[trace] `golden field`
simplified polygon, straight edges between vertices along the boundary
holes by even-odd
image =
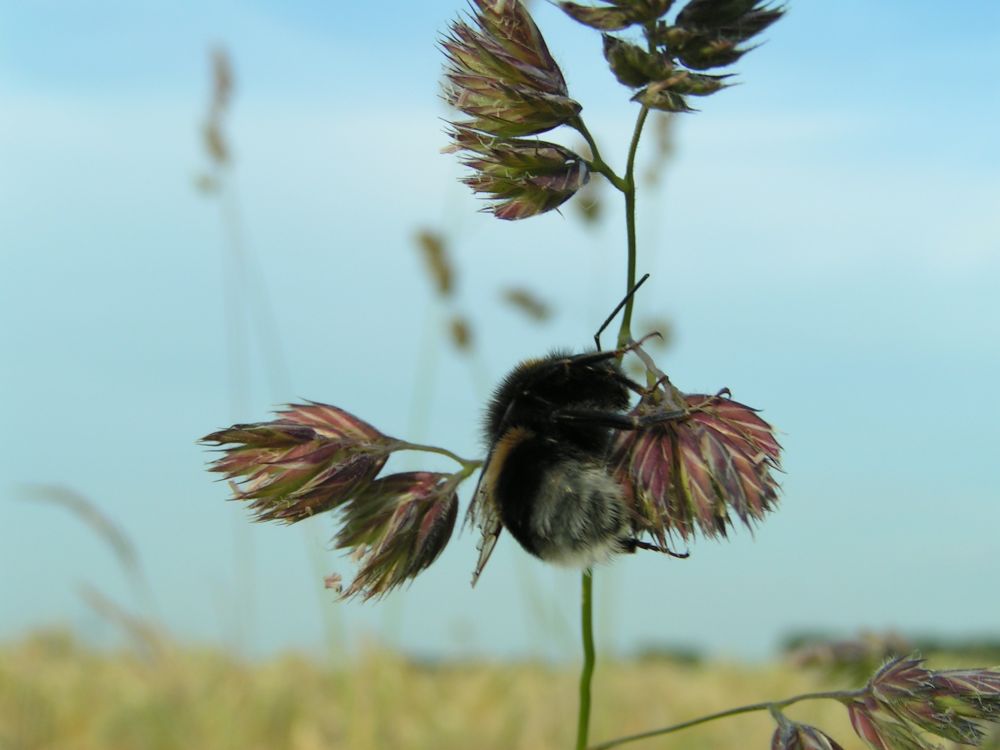
[[[65,632],[39,632],[23,641],[0,646],[0,747],[4,750],[327,750],[338,749],[528,750],[572,747],[576,722],[577,665],[553,666],[535,663],[467,662],[432,664],[415,662],[388,650],[371,648],[339,663],[292,654],[251,663],[221,652],[150,639],[143,648],[113,652],[90,649]],[[660,659],[599,662],[595,682],[592,742],[649,729],[738,705],[836,686],[816,674],[779,663],[756,665],[717,663],[698,665]],[[637,748],[768,748],[774,721],[763,711],[686,730],[672,737],[646,740],[626,746]],[[827,701],[802,704],[787,711],[791,717],[820,726],[849,749],[862,747],[852,734],[841,706]]]

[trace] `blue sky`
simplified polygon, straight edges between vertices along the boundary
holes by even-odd
[[[0,638],[61,622],[102,641],[113,633],[77,596],[80,582],[95,584],[130,607],[135,604],[110,554],[76,520],[53,508],[24,501],[27,487],[40,483],[70,485],[107,510],[138,544],[161,619],[180,637],[224,643],[254,654],[373,636],[418,652],[575,655],[576,575],[540,566],[507,541],[474,591],[468,588],[475,540],[463,534],[411,589],[376,605],[336,604],[321,587],[323,574],[350,566],[324,549],[334,527],[325,517],[296,528],[253,526],[203,470],[207,456],[193,439],[232,420],[262,420],[274,405],[304,397],[337,403],[392,434],[476,453],[481,406],[491,384],[518,360],[558,346],[581,348],[622,293],[623,252],[621,211],[611,211],[596,233],[583,232],[570,210],[511,225],[479,214],[444,146],[436,38],[463,3],[136,3],[0,3],[0,177],[0,404],[6,417],[2,472]],[[999,429],[1000,142],[997,138],[1000,10],[995,3],[795,2],[762,46],[737,66],[742,85],[705,100],[676,128],[676,152],[661,187],[640,195],[640,270],[654,274],[639,300],[638,318],[669,317],[676,343],[659,361],[677,384],[691,392],[728,387],[778,425],[786,451],[783,506],[757,531],[724,544],[698,542],[685,563],[638,555],[599,572],[600,639],[621,651],[651,643],[687,643],[739,655],[761,655],[789,629],[889,627],[954,636],[998,632],[1000,493],[993,478]],[[192,188],[205,163],[197,133],[209,96],[207,50],[218,43],[230,50],[238,87],[229,127],[246,238],[266,277],[289,376],[275,386],[251,350],[246,403],[234,405],[227,383],[224,240],[218,205]],[[536,1],[539,22],[610,162],[620,166],[635,110],[607,73],[594,35]],[[459,272],[459,305],[472,317],[479,347],[473,364],[453,354],[438,334],[447,315],[431,292],[410,237],[423,225],[447,230]],[[533,327],[498,303],[498,288],[525,285],[551,301],[558,313],[551,325]]]

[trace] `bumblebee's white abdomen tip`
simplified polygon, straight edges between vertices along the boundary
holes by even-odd
[[[570,551],[562,550],[554,554],[544,556],[544,560],[560,567],[582,570],[610,562],[615,556],[621,552],[619,539],[608,539],[605,543],[595,545],[583,550]]]
[[[583,568],[609,561],[615,554],[621,551],[621,540],[628,536],[627,511],[622,496],[622,489],[599,464],[580,461],[566,461],[550,469],[536,497],[531,522],[538,540],[537,553],[542,559],[561,566]]]

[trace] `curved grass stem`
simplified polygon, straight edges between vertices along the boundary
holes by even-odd
[[[603,159],[596,142],[583,120],[578,117],[567,124],[579,132],[590,147],[592,158],[588,163],[590,170],[605,176],[615,188],[624,193],[627,187],[625,180],[619,176],[614,171]]]
[[[776,701],[755,703],[729,709],[700,717],[673,725],[613,739],[591,746],[588,750],[607,750],[629,743],[675,732],[707,723],[716,720],[753,712],[768,710],[772,712],[796,703],[808,700],[830,699],[844,702],[861,696],[867,691],[862,690],[834,691],[807,693]]]
[[[436,454],[450,458],[460,464],[463,468],[463,473],[466,477],[482,466],[483,460],[471,460],[462,458],[453,452],[447,449],[435,446],[407,442],[405,441],[399,441],[393,445],[395,450],[409,450]]]

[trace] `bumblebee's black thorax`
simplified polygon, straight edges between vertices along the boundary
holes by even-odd
[[[570,408],[587,408],[611,411],[621,411],[628,407],[629,397],[624,377],[614,359],[592,361],[592,355],[569,355],[555,353],[543,359],[526,361],[514,369],[498,387],[488,409],[486,424],[486,439],[492,444],[499,440],[507,430],[518,427],[526,428],[539,435],[545,435],[576,445],[585,450],[595,450],[605,447],[608,430],[576,424],[563,427],[552,419],[554,411]]]

